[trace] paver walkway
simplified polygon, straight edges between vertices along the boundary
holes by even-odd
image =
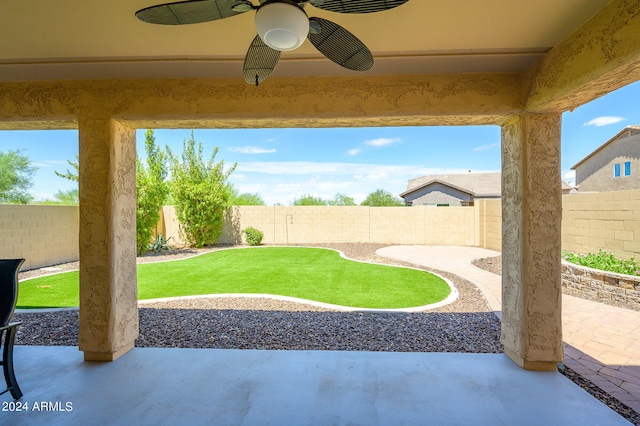
[[[640,312],[628,309],[620,308],[564,294],[562,301],[563,335],[566,365],[636,411],[640,413]],[[377,255],[402,260],[455,274],[477,285],[483,292],[491,307],[500,318],[501,311],[501,277],[472,265],[472,260],[480,258],[498,256],[499,252],[480,248],[468,247],[434,246],[393,246],[379,249]]]

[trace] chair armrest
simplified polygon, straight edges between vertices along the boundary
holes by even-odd
[[[3,331],[13,328],[17,327],[19,325],[23,323],[19,322],[13,322],[15,323],[10,323],[5,326],[0,327],[0,332]]]

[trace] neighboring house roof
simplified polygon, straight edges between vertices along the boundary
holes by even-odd
[[[631,125],[627,126],[606,142],[600,146],[595,150],[589,154],[580,161],[570,168],[574,170],[583,163],[594,156],[603,149],[610,144],[624,136],[625,137],[630,136],[636,134],[640,134],[640,125]]]
[[[450,187],[473,196],[475,196],[474,192],[468,189],[458,186],[446,181],[439,179],[434,179],[419,185],[400,194],[400,198],[413,192],[431,185],[435,183],[439,183],[446,186]]]
[[[575,191],[575,188],[567,183],[566,181],[562,180],[561,179],[562,184],[562,188],[563,192],[566,191]]]
[[[487,173],[471,173],[440,175],[428,175],[409,180],[406,191],[399,195],[403,198],[412,193],[435,183],[439,183],[471,195],[476,198],[501,197],[501,172],[489,172]],[[574,190],[573,187],[561,179],[563,192]]]
[[[399,195],[404,198],[407,195],[418,190],[426,187],[435,183],[439,183],[469,194],[477,198],[488,197],[501,197],[501,172],[489,172],[487,173],[472,173],[439,175],[428,175],[409,180],[406,191]]]

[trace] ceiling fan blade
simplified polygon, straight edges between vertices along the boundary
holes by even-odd
[[[367,13],[378,12],[392,9],[407,2],[409,0],[309,0],[308,2],[312,5],[318,8],[329,11],[341,13]]]
[[[281,52],[271,48],[265,44],[259,36],[256,36],[252,42],[247,52],[243,67],[243,73],[246,83],[257,85],[267,79],[274,69],[278,62]]]
[[[320,28],[319,32],[313,31],[309,31],[308,38],[315,47],[330,60],[345,68],[357,71],[365,71],[370,69],[374,63],[373,56],[367,47],[356,37],[348,31],[336,23],[321,18],[313,17],[310,20],[310,27]]]
[[[139,10],[135,14],[137,18],[144,22],[148,23],[168,25],[177,25],[192,24],[217,20],[237,15],[246,11],[254,9],[254,6],[248,1],[240,0],[236,1],[228,0],[191,0],[164,4],[153,6]]]

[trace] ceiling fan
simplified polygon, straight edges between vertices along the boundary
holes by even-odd
[[[316,17],[309,18],[304,9],[307,4],[327,11],[353,14],[379,12],[392,9],[405,3],[409,0],[259,0],[260,5],[254,5],[250,0],[191,0],[157,5],[142,9],[135,13],[136,17],[146,23],[169,25],[184,25],[219,20],[255,10],[255,24],[258,35],[254,38],[248,49],[243,66],[243,76],[248,83],[257,85],[268,77],[276,66],[282,51],[290,51],[299,47],[306,38],[328,59],[345,68],[357,71],[365,71],[371,68],[374,62],[371,52],[360,40],[344,28],[334,22]]]

